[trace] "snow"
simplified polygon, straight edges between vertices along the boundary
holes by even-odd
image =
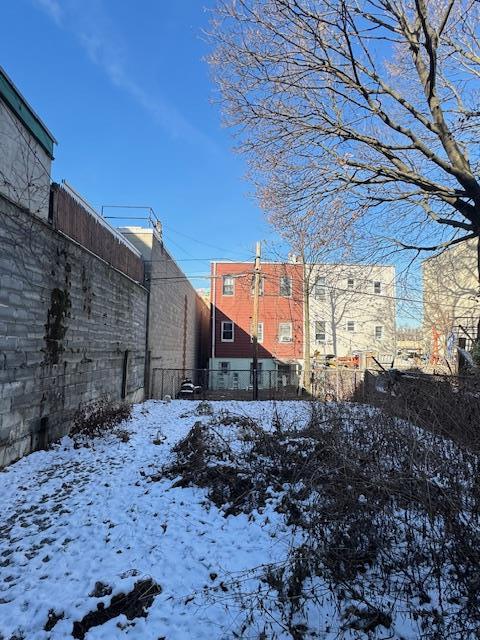
[[[229,413],[251,418],[261,427],[273,430],[278,420],[284,426],[302,428],[310,418],[311,404],[304,402],[211,402],[215,415],[197,415],[195,401],[175,400],[169,402],[151,401],[134,407],[133,419],[121,426],[131,434],[126,442],[112,435],[88,441],[91,446],[78,448],[68,436],[48,451],[33,453],[0,473],[0,640],[51,640],[72,639],[73,626],[101,604],[108,608],[116,594],[128,594],[139,580],[151,578],[162,588],[144,616],[130,620],[122,614],[85,632],[85,640],[137,639],[148,640],[216,640],[258,638],[285,640],[293,637],[279,622],[281,614],[274,589],[265,587],[264,565],[282,566],[293,546],[299,547],[303,541],[301,528],[287,525],[284,513],[275,509],[289,489],[301,490],[302,484],[267,489],[266,505],[250,512],[228,515],[209,500],[207,489],[174,486],[177,479],[162,475],[162,468],[174,459],[172,449],[198,421],[211,425],[235,454],[247,445],[241,439],[241,430],[228,423]],[[358,602],[340,612],[326,583],[315,575],[305,582],[304,593],[312,593],[301,614],[296,614],[292,622],[305,623],[316,633],[304,637],[328,640],[374,637],[347,626]],[[389,630],[379,626],[379,636],[407,640],[419,637],[418,623],[399,607]],[[241,631],[252,603],[262,602],[268,609],[257,606],[251,625]],[[376,601],[391,611],[397,604],[380,590]],[[370,407],[356,406],[349,418],[378,411]],[[359,592],[369,579],[367,575],[358,577]],[[358,503],[370,505],[370,499],[360,493]],[[312,494],[305,501],[306,511],[316,495]],[[45,630],[50,614],[55,622]],[[305,449],[312,445],[306,437]],[[98,590],[98,582],[108,589]]]
[[[206,498],[206,491],[196,488],[173,488],[174,480],[165,478],[155,482],[150,479],[170,458],[172,446],[185,435],[197,420],[209,420],[192,413],[196,403],[189,401],[149,402],[134,407],[134,419],[125,425],[131,436],[127,443],[112,436],[95,440],[92,447],[75,448],[68,436],[48,451],[33,453],[0,473],[0,502],[2,506],[0,528],[0,638],[38,640],[71,638],[73,625],[102,602],[107,606],[115,594],[128,593],[139,579],[151,576],[163,590],[156,596],[146,618],[127,619],[121,616],[88,630],[86,640],[118,638],[154,640],[164,637],[170,640],[232,638],[242,614],[229,586],[232,577],[268,562],[279,562],[284,558],[290,537],[282,516],[274,510],[277,498],[273,495],[261,513],[226,516]],[[274,403],[226,402],[214,403],[215,413],[223,409],[255,418],[265,427],[271,426]],[[280,411],[292,421],[303,421],[309,412],[301,403],[283,402]],[[97,581],[110,586],[111,594],[98,598],[93,595]],[[50,631],[44,630],[50,612],[63,616]],[[254,572],[246,584],[250,590],[257,588],[260,583]]]

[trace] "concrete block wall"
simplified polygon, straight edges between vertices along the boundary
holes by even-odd
[[[151,395],[158,397],[158,380],[154,370],[163,369],[193,369],[206,366],[208,354],[210,315],[209,307],[196,291],[182,270],[165,248],[159,231],[141,227],[127,227],[120,230],[125,236],[143,255],[145,262],[146,285],[150,292],[148,332],[148,350],[150,355],[149,380]]]
[[[5,465],[67,433],[73,416],[78,409],[105,395],[114,400],[121,400],[125,354],[127,350],[126,401],[143,400],[147,302],[146,289],[54,229],[47,223],[0,196],[0,467]]]
[[[12,112],[0,98],[0,191],[8,196],[11,201],[15,202],[47,220],[48,215],[50,186],[50,176],[51,158],[32,135],[12,113]]]

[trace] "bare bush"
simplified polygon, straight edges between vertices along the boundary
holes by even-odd
[[[107,398],[102,398],[95,402],[78,410],[74,418],[73,424],[70,430],[69,435],[74,438],[92,439],[112,433],[118,436],[122,441],[127,442],[129,438],[128,433],[125,429],[118,429],[120,424],[131,419],[132,410],[130,405],[126,403],[117,404],[111,401]]]
[[[264,565],[256,571],[265,587],[250,593],[245,587],[248,575],[232,578],[230,589],[241,602],[245,615],[239,638],[249,634],[261,618],[263,626],[258,637],[277,637],[280,632],[297,640],[313,636],[312,613],[329,602],[336,618],[328,623],[338,636],[384,638],[416,637],[454,640],[475,638],[480,625],[480,460],[474,452],[430,431],[420,429],[378,409],[354,406],[312,404],[310,422],[298,428],[282,423],[277,413],[270,431],[255,425],[238,425],[232,415],[227,421],[230,426],[222,428],[217,417],[206,424],[197,423],[175,450],[176,459],[167,470],[180,486],[195,485],[207,488],[210,497],[226,514],[259,510],[275,496],[275,510],[283,514],[293,533],[283,564]],[[265,611],[271,623],[265,627]]]
[[[423,374],[418,372],[404,374],[397,378],[391,377],[381,392],[371,384],[367,384],[366,395],[362,390],[357,391],[359,398],[365,394],[369,401],[378,406],[391,415],[403,418],[407,421],[449,438],[476,451],[480,451],[480,378],[475,376],[467,377],[459,377]]]

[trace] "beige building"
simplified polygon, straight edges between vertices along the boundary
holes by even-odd
[[[331,354],[339,357],[359,354],[363,366],[367,355],[373,355],[382,362],[391,363],[395,353],[395,270],[394,266],[368,265],[337,265],[326,264],[313,266],[310,281],[310,351],[313,358],[320,361]]]
[[[164,245],[160,228],[126,227],[118,229],[141,253],[145,262],[145,285],[149,290],[147,366],[147,378],[150,394],[158,395],[159,371],[166,369],[184,372],[204,366],[208,356],[208,345],[210,314],[209,307],[196,291],[186,276],[166,249]]]
[[[453,361],[456,357],[456,346],[465,342],[467,350],[477,333],[480,316],[480,303],[478,269],[477,240],[475,239],[452,247],[423,261],[424,315],[424,335],[426,352],[435,360],[447,358]]]

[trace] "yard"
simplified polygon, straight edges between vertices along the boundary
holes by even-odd
[[[362,406],[320,405],[303,402],[148,402],[134,407],[133,416],[118,432],[94,438],[65,438],[48,451],[34,453],[0,473],[0,640],[16,640],[137,638],[141,640],[339,638],[475,638],[479,627],[480,562],[478,458],[450,442]]]

